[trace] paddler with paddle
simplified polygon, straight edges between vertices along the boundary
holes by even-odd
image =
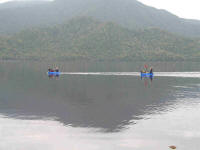
[[[148,67],[145,63],[144,68],[146,69],[141,70],[141,73],[147,73],[148,71]]]

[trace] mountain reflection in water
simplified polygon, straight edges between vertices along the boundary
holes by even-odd
[[[148,86],[143,84],[144,81],[138,76],[93,76],[69,75],[61,76],[55,80],[48,79],[48,77],[42,72],[45,67],[37,65],[24,65],[19,64],[17,67],[11,63],[10,65],[2,66],[1,79],[1,87],[0,108],[0,113],[14,118],[29,119],[40,118],[54,118],[58,121],[66,125],[69,125],[75,127],[88,127],[99,128],[106,132],[117,132],[127,127],[127,125],[137,123],[133,121],[136,120],[143,119],[144,114],[158,113],[165,110],[168,105],[173,105],[178,102],[175,101],[177,92],[174,86],[179,83],[175,83],[176,78],[158,77],[152,82],[144,78],[145,82],[151,82]]]
[[[170,63],[155,63],[151,65],[156,69],[155,75],[152,81],[147,78],[141,79],[137,71],[141,69],[142,63],[121,63],[103,62],[95,63],[57,62],[56,66],[68,73],[57,77],[49,78],[46,73],[46,69],[53,63],[45,62],[0,62],[0,69],[0,148],[2,150],[34,150],[38,149],[59,150],[71,149],[92,150],[133,150],[150,150],[156,149],[168,150],[170,145],[175,145],[177,149],[186,150],[195,150],[200,149],[199,141],[200,135],[200,110],[200,86],[199,75],[200,65],[197,63],[188,64]],[[187,71],[187,73],[179,73],[182,71]]]

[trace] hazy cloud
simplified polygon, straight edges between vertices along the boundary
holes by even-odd
[[[145,4],[161,9],[165,9],[180,17],[184,18],[195,19],[199,19],[200,21],[200,11],[199,7],[200,5],[200,1],[196,0],[137,0]]]
[[[199,7],[200,5],[200,1],[196,0],[137,0],[145,4],[155,7],[159,9],[163,9],[167,10],[172,13],[178,16],[183,18],[194,19],[199,19],[200,21],[200,11]],[[53,0],[0,0],[0,3],[2,3],[10,1],[55,1]],[[71,0],[73,1],[75,0]]]
[[[13,1],[55,1],[53,0],[0,0],[0,3],[3,3]]]

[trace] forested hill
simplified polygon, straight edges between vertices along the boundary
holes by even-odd
[[[200,47],[200,40],[195,39],[183,38],[156,28],[152,28],[136,31],[124,28],[114,23],[108,22],[100,22],[94,19],[86,17],[77,17],[63,24],[59,25],[41,28],[35,28],[23,31],[10,36],[0,36],[0,59],[21,59],[46,60],[50,59],[57,60],[70,60],[74,59],[97,60],[120,60],[124,61],[141,60],[164,61],[190,60],[195,61],[199,61],[200,53],[199,51]]]
[[[180,18],[164,10],[155,9],[155,8],[147,6],[141,3],[136,0],[56,0],[52,2],[38,2],[38,1],[30,3],[31,2],[12,2],[4,4],[0,4],[0,33],[10,33],[17,32],[25,28],[36,27],[36,26],[45,25],[60,24],[69,19],[79,16],[89,16],[102,21],[110,21],[122,25],[122,26],[133,30],[154,27],[174,33],[190,37],[200,37],[200,21],[194,20],[188,20]]]

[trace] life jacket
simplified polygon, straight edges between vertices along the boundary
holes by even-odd
[[[141,73],[148,73],[146,71],[142,70]]]

